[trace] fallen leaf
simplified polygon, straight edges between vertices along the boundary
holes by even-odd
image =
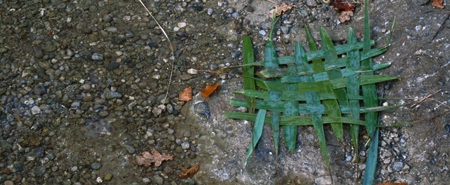
[[[359,39],[363,38],[363,32],[359,31],[360,30],[355,29],[356,37]]]
[[[217,85],[214,85],[210,86],[212,85],[207,85],[204,90],[201,91],[201,93],[205,98],[207,97],[215,91],[219,85],[219,83],[215,84]]]
[[[291,4],[289,5],[285,3],[281,3],[283,4],[277,4],[273,9],[269,11],[269,17],[271,18],[273,16],[273,12],[277,9],[276,16],[280,16],[283,13],[293,8],[294,6],[294,4]]]
[[[353,15],[353,11],[342,11],[340,16],[339,17],[339,21],[342,23],[344,23],[350,20],[351,20],[351,18],[354,14]]]
[[[142,156],[136,156],[136,161],[138,164],[139,165],[143,165],[146,167],[152,166],[151,165],[151,163],[155,163],[155,167],[157,167],[161,165],[162,161],[167,160],[173,160],[173,155],[169,154],[164,154],[163,152],[162,156],[157,150],[153,149],[151,150],[152,154],[146,151],[144,151]]]
[[[178,100],[181,101],[188,101],[192,100],[192,87],[188,87],[184,89],[183,90],[179,95],[179,96]]]
[[[339,11],[342,10],[347,11],[354,10],[355,6],[354,4],[350,3],[343,3],[343,0],[334,0],[330,3],[335,7],[335,11]]]
[[[436,7],[439,8],[443,9],[444,8],[446,7],[443,5],[443,0],[432,0],[432,3],[431,4]]]
[[[407,185],[407,183],[392,183],[389,182],[385,183],[379,183],[376,185]]]
[[[198,172],[199,168],[199,164],[197,164],[192,167],[180,173],[180,176],[179,174],[178,178],[183,179],[192,178],[194,174],[196,174]]]

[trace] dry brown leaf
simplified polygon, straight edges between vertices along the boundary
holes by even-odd
[[[354,14],[353,15],[353,11],[349,10],[351,11],[342,11],[340,16],[339,17],[339,21],[342,23],[344,23],[350,20],[351,20],[351,18]]]
[[[196,174],[198,172],[199,168],[199,164],[197,164],[192,167],[180,173],[180,176],[179,174],[178,178],[183,179],[192,178],[194,174]]]
[[[280,16],[280,15],[288,10],[292,9],[294,6],[294,4],[291,4],[289,5],[285,3],[281,3],[283,4],[277,4],[273,9],[269,11],[269,17],[271,18],[273,16],[273,12],[277,9],[276,16]]]
[[[432,0],[432,3],[431,4],[436,7],[439,8],[444,9],[445,7],[443,4],[443,0]]]
[[[201,93],[205,98],[207,97],[215,91],[219,85],[219,83],[215,84],[217,85],[207,85],[204,90],[201,91]]]
[[[360,30],[355,29],[356,37],[359,39],[363,38],[363,32],[359,31]]]
[[[334,0],[330,3],[335,7],[335,11],[339,11],[342,10],[347,11],[354,10],[355,6],[354,4],[350,3],[344,3],[343,0]]]
[[[178,100],[181,101],[188,101],[192,100],[192,87],[188,87],[184,89],[183,90],[179,95],[179,96]]]
[[[136,156],[136,161],[138,164],[139,165],[143,165],[146,167],[152,166],[151,165],[151,163],[155,163],[155,167],[157,167],[161,165],[162,161],[167,160],[173,160],[173,155],[169,154],[164,154],[163,152],[162,156],[157,150],[153,149],[151,150],[152,154],[146,151],[143,152],[143,156]]]
[[[380,183],[376,185],[407,185],[407,183],[392,183],[388,182],[386,183]]]

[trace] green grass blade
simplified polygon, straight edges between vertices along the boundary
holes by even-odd
[[[254,56],[252,44],[249,36],[243,36],[243,59],[244,65],[254,63]],[[243,78],[244,86],[244,90],[255,90],[255,80],[251,78]],[[254,67],[252,66],[244,66],[243,69],[243,75],[249,77],[254,77]],[[249,112],[251,113],[255,113],[255,107],[254,107],[255,98],[249,97],[247,97],[247,101],[249,105],[254,105],[249,107]]]
[[[274,145],[275,150],[276,158],[278,158],[279,142],[279,133],[280,133],[279,129],[280,125],[279,126],[280,120],[280,112],[282,111],[271,111],[272,117],[272,131],[273,135]],[[267,98],[271,101],[277,102],[281,102],[281,92],[277,91],[269,91],[269,98]]]
[[[371,141],[370,146],[368,152],[368,157],[366,162],[366,166],[365,170],[364,177],[363,185],[373,185],[375,177],[376,168],[377,164],[378,150],[379,130],[378,127],[375,131]]]
[[[341,114],[337,100],[324,100],[322,101],[329,116],[333,116],[337,117],[341,116]],[[318,88],[318,92],[321,93],[334,93],[333,88],[330,82],[331,81],[324,81],[322,82],[316,82]],[[313,69],[315,73],[317,73],[326,72],[325,68],[321,59],[315,59],[317,60],[312,60],[313,62]],[[332,126],[334,132],[337,138],[342,139],[343,137],[343,128],[342,123],[333,123]],[[305,27],[307,35],[307,39],[309,43],[310,49],[311,51],[315,51],[318,49],[317,48],[306,26]]]
[[[363,94],[364,104],[365,107],[374,107],[378,105],[376,90],[375,84],[369,84],[365,85],[361,82]],[[368,51],[371,49],[370,40],[370,30],[368,10],[369,5],[367,0],[365,2],[365,14],[364,37],[363,44],[364,42],[363,51]],[[365,114],[365,118],[367,123],[367,127],[366,127],[368,135],[370,136],[374,135],[375,129],[376,129],[378,113],[376,112],[370,112]],[[367,70],[371,72],[365,72],[361,74],[361,79],[367,75],[373,75],[373,67],[372,58],[369,58],[362,61],[361,64],[362,70]]]
[[[313,125],[311,116],[281,116],[280,118],[280,125],[285,126],[294,126],[292,125],[301,126],[309,126]],[[341,122],[342,123],[351,124],[355,124],[363,126],[366,126],[366,123],[363,121],[351,118],[345,117],[332,117],[326,116],[328,117],[322,117],[323,121],[323,124],[328,124]],[[229,112],[225,113],[226,118],[235,119],[241,119],[251,121],[255,121],[256,119],[256,115],[254,114],[238,112]],[[265,120],[264,121],[265,124],[272,124],[272,116],[266,116]]]
[[[356,73],[347,77],[347,89],[349,94],[353,94],[358,95],[360,94],[360,84],[358,79],[361,75]],[[348,69],[352,70],[356,70],[360,69],[360,54],[358,50],[354,50],[356,51],[351,51],[347,53],[348,59],[349,59],[346,65]],[[359,125],[355,125],[351,124],[350,127],[350,133],[353,143],[355,151],[355,158],[358,162],[359,151],[358,153],[358,143],[359,129]],[[350,117],[354,119],[360,119],[360,104],[359,100],[353,99],[349,100],[349,104],[351,111]],[[355,31],[351,27],[349,30],[347,43],[351,44],[353,43],[357,43],[357,39]]]
[[[391,38],[393,33],[396,20],[396,17],[394,17],[394,19],[392,27],[391,27],[387,42],[386,47],[389,47],[390,46]]]
[[[312,112],[314,113],[310,113],[314,128],[315,128],[321,149],[321,150],[327,167],[330,171],[328,154],[327,152],[325,136],[322,122],[323,122],[321,114]],[[301,65],[305,65],[308,63],[305,52],[302,45],[301,44],[297,42],[295,47],[295,51],[296,65],[301,66]],[[314,92],[305,92],[305,96],[306,100],[307,103],[313,105],[321,105],[319,94],[320,93]],[[303,77],[302,81],[305,82],[313,82],[313,79],[309,76],[301,76]]]
[[[262,135],[265,118],[266,110],[259,110],[257,114],[255,119],[255,123],[253,129],[253,133],[251,139],[250,144],[245,162],[244,164],[246,165],[248,161],[249,158],[254,150],[255,147],[259,140]]]

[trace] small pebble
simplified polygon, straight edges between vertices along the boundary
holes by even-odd
[[[198,74],[198,71],[195,69],[189,69],[186,71],[190,74]]]
[[[246,10],[246,11],[251,12],[255,11],[254,10],[254,8],[250,6],[248,6]]]
[[[102,167],[101,163],[92,163],[91,165],[92,169],[96,170],[100,169],[101,165]]]
[[[265,34],[266,36],[266,32],[264,30],[260,30],[259,33],[259,34],[264,36]]]
[[[31,108],[31,112],[33,115],[38,114],[42,111],[41,110],[38,106],[34,106]]]
[[[103,55],[98,53],[94,53],[92,56],[92,60],[97,61],[103,60]]]
[[[112,178],[112,174],[110,173],[106,173],[104,177],[104,181],[110,181]]]
[[[187,142],[183,142],[181,145],[181,147],[185,150],[189,149],[190,148],[190,144]]]
[[[180,28],[184,28],[187,24],[184,22],[180,22],[176,24],[178,25],[177,26]]]

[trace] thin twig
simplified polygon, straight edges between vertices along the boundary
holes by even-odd
[[[449,19],[450,15],[450,14],[449,12],[439,28],[436,32],[431,41],[432,43],[435,38],[436,38],[440,31],[442,31],[444,28],[445,22]]]
[[[157,24],[162,31],[165,36],[166,37],[168,41],[170,46],[171,54],[172,55],[170,59],[173,62],[168,64],[172,65],[171,66],[171,69],[168,86],[167,87],[165,98],[163,99],[164,103],[167,99],[167,98],[170,88],[172,80],[173,73],[174,67],[173,63],[175,59],[174,53],[174,49],[170,39],[165,31],[160,24],[148,9],[144,3],[143,4],[142,0],[139,0],[139,1],[141,4],[149,14],[152,18]]]
[[[428,98],[441,91],[441,89],[439,90],[434,93],[427,96],[423,98],[419,101],[413,104],[410,108],[414,108],[416,106],[420,103],[427,99]]]

